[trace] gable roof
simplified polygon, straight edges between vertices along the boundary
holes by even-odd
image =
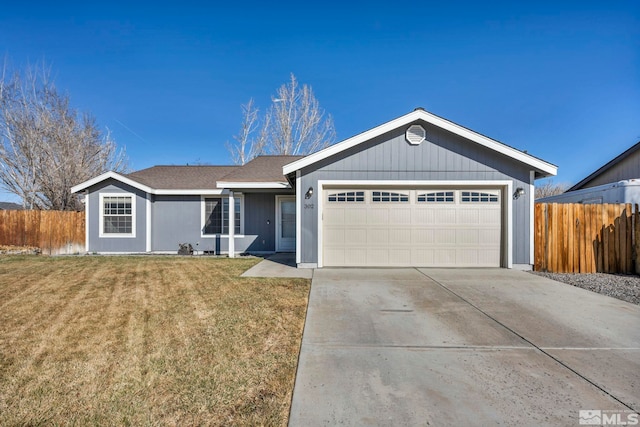
[[[492,139],[452,122],[428,112],[418,107],[414,111],[350,138],[284,166],[283,171],[284,175],[288,175],[296,171],[365,142],[397,128],[421,121],[431,124],[460,136],[532,167],[536,173],[536,178],[557,175],[557,166],[544,161],[500,142]]]
[[[639,150],[640,150],[640,141],[595,171],[568,189],[566,192],[578,190],[582,188],[591,181],[592,181],[600,175],[611,169],[624,160]]]
[[[290,188],[289,184],[282,174],[282,166],[299,159],[303,156],[287,156],[259,156],[242,166],[156,166],[126,174],[122,174],[110,171],[79,184],[71,188],[71,192],[75,193],[86,189],[108,179],[114,179],[150,194],[221,194],[223,189],[232,188]]]
[[[289,187],[287,180],[282,173],[282,169],[284,165],[302,158],[304,156],[282,155],[272,156],[271,154],[266,156],[260,156],[255,158],[241,167],[236,168],[219,180],[217,184],[218,188],[245,188],[249,187],[254,188],[258,187],[265,188],[282,188]]]

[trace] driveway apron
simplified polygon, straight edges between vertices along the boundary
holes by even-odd
[[[501,269],[317,269],[314,274],[290,416],[289,426],[339,425],[578,425],[580,410],[614,411],[624,416],[640,409],[640,307],[524,272]]]

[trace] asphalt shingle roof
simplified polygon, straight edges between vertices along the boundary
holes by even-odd
[[[295,161],[305,156],[278,155],[280,156],[260,156],[255,158],[241,167],[235,169],[219,180],[223,182],[286,182],[286,178],[282,175],[282,169],[284,165]]]
[[[172,190],[187,189],[211,189],[216,188],[216,183],[222,177],[237,168],[239,166],[154,166],[152,167],[131,173],[125,176],[131,179],[142,184],[155,189],[168,189]]]
[[[259,156],[242,166],[210,166],[206,165],[194,166],[155,166],[125,175],[131,179],[142,184],[155,189],[178,190],[205,189],[215,189],[218,182],[287,182],[282,173],[282,167],[287,164],[299,159],[304,156],[286,156]]]

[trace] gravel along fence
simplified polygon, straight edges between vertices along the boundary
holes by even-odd
[[[610,274],[599,273],[587,274],[563,273],[552,273],[536,272],[532,271],[531,273],[598,293],[612,297],[635,304],[640,305],[640,276],[636,275]]]

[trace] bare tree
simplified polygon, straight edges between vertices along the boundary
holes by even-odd
[[[315,96],[311,87],[305,84],[300,87],[295,76],[291,74],[289,83],[283,84],[272,98],[272,104],[261,120],[252,100],[243,106],[243,120],[240,133],[234,137],[236,144],[227,146],[235,163],[243,164],[260,154],[297,155],[309,154],[324,148],[335,142],[336,135],[332,117],[321,108]],[[254,137],[255,131],[259,134]]]
[[[247,104],[242,105],[243,119],[239,134],[234,136],[235,144],[227,143],[227,148],[231,155],[233,163],[243,165],[264,151],[264,147],[266,140],[266,134],[267,126],[260,126],[260,131],[258,136],[253,136],[259,127],[258,116],[259,111],[255,106],[253,99],[250,99]]]
[[[37,68],[28,67],[22,72],[9,73],[5,64],[0,80],[0,186],[21,198],[25,208],[34,209],[76,210],[82,207],[78,197],[70,193],[70,187],[108,170],[126,171],[127,161],[124,151],[118,149],[108,132],[101,132],[94,117],[88,114],[81,114],[70,107],[69,97],[58,92],[50,78],[50,70],[43,64]]]
[[[548,179],[544,184],[540,185],[536,185],[535,190],[535,199],[552,196],[564,193],[571,185],[564,183],[554,183],[552,179]]]

